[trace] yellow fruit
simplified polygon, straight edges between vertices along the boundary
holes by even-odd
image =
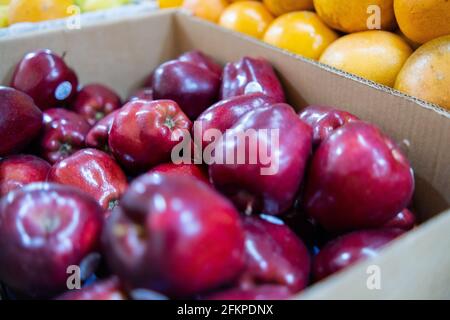
[[[0,0],[0,6],[9,5],[10,1],[11,0]]]
[[[372,26],[373,19],[375,11],[371,8],[377,8],[372,6],[376,6],[380,9],[378,17],[380,22],[379,27],[383,30],[391,30],[395,24],[395,19],[393,7],[393,0],[314,0],[314,4],[316,11],[321,18],[331,27],[338,30],[349,33],[368,30],[373,28],[367,25]]]
[[[263,2],[272,14],[279,16],[283,14],[295,11],[305,10],[309,10],[314,8],[313,4],[313,0],[263,0]]]
[[[63,18],[70,16],[70,13],[67,8],[74,4],[74,0],[12,0],[9,6],[9,20],[10,24],[21,22],[35,22]]]
[[[393,33],[385,31],[373,30],[375,31],[366,31],[347,35],[339,39],[332,44],[325,50],[320,59],[321,62],[345,71],[382,84],[388,86],[393,86],[396,78],[402,67],[412,52],[411,48],[408,45],[401,37]]]
[[[0,28],[3,28],[8,26],[8,6],[2,5],[0,7]]]
[[[158,0],[159,7],[164,9],[165,8],[170,8],[179,7],[183,4],[183,0]]]
[[[257,38],[261,38],[269,25],[273,21],[273,17],[262,3],[255,1],[244,1],[240,2],[237,2],[230,5],[224,10],[219,20],[219,24],[224,27],[232,30],[244,33]]]
[[[212,22],[216,22],[219,20],[220,16],[225,9],[228,5],[228,2],[225,0],[184,0],[183,7],[187,9],[192,12],[196,16],[208,20]]]
[[[297,54],[313,59],[318,59],[323,51],[338,37],[336,33],[323,23],[315,13],[307,11],[299,11],[279,16],[269,27],[264,36],[264,41],[270,44]]]
[[[396,17],[400,28],[405,35],[410,39],[415,42],[422,44],[438,37],[450,34],[450,0],[394,0],[394,8]]]
[[[450,34],[433,40],[425,44],[415,51],[407,61],[400,72],[396,81],[395,88],[403,92],[442,106],[450,111]]]

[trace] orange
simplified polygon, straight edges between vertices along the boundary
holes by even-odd
[[[21,22],[35,22],[63,18],[70,16],[68,9],[71,5],[74,5],[74,1],[70,0],[12,0],[9,6],[9,20],[10,24]]]
[[[219,24],[224,27],[229,29],[247,34],[256,38],[261,38],[269,25],[273,21],[273,17],[271,14],[262,3],[255,1],[243,1],[241,2],[235,2],[227,7],[222,14],[219,20]]]
[[[398,76],[395,84],[395,88],[403,92],[442,106],[450,111],[450,34],[433,40],[423,45],[412,54],[403,67]]]
[[[225,0],[184,0],[183,7],[187,9],[197,16],[204,19],[208,20],[212,22],[216,22],[219,20],[220,16],[224,9],[228,6],[228,2]]]
[[[395,24],[395,19],[393,7],[393,0],[314,0],[314,5],[317,13],[330,27],[345,32],[350,33],[374,29],[391,30]],[[370,6],[376,6],[380,9],[379,13],[380,23],[379,28],[372,28],[367,27],[373,22],[374,12]]]
[[[450,0],[394,0],[394,8],[396,17],[400,28],[405,35],[410,39],[415,42],[422,44],[438,37],[450,34]]]
[[[269,26],[264,36],[264,41],[270,44],[297,54],[313,59],[318,59],[323,51],[338,37],[336,33],[323,23],[315,13],[307,11],[299,11],[286,14],[279,17]]]
[[[305,10],[313,9],[314,8],[313,4],[313,0],[263,0],[263,2],[272,14],[276,16],[280,16],[280,15],[294,11]]]
[[[159,7],[163,9],[168,8],[180,7],[183,3],[183,0],[158,0]]]
[[[393,86],[396,78],[402,67],[412,52],[408,44],[399,36],[391,32],[376,30],[371,30],[347,35],[337,40],[326,49],[320,59],[321,62],[342,70],[382,84],[388,86]]]

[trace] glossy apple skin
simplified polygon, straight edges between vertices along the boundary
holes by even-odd
[[[102,301],[110,300],[128,300],[125,294],[118,278],[117,277],[113,277],[108,279],[96,282],[81,289],[69,291],[58,297],[57,296],[57,300],[98,300],[96,301],[104,300]]]
[[[40,151],[43,158],[53,164],[66,158],[85,147],[86,136],[90,130],[90,126],[83,117],[71,111],[59,108],[55,109],[45,110],[43,120],[44,126],[44,130],[41,136],[40,143]]]
[[[123,171],[110,155],[95,149],[84,149],[79,151],[67,158],[53,165],[47,178],[51,182],[77,187],[93,197],[104,210],[112,210],[118,203],[122,195],[128,187],[127,179]]]
[[[261,300],[286,300],[292,297],[292,292],[288,288],[284,286],[272,285],[262,285],[257,287],[249,289],[244,289],[236,288],[225,290],[220,292],[214,293],[206,297],[205,300],[254,300],[252,301]]]
[[[168,175],[172,175],[175,177],[180,176],[184,176],[193,177],[208,184],[210,183],[207,173],[203,168],[197,165],[193,164],[183,164],[165,163],[157,166],[151,169],[148,173],[156,173]]]
[[[234,125],[242,116],[248,112],[258,108],[271,106],[276,103],[275,99],[261,93],[253,93],[255,94],[250,94],[233,97],[219,102],[205,110],[196,120],[193,130],[193,134],[203,138],[203,133],[210,129],[216,129],[223,133],[224,133]],[[202,149],[214,142],[202,141]]]
[[[128,103],[116,114],[109,135],[109,146],[111,151],[118,161],[127,169],[131,172],[141,172],[149,169],[153,166],[169,161],[173,147],[179,143],[185,133],[191,131],[192,123],[188,118],[174,101],[166,100],[153,101],[137,100]]]
[[[79,114],[92,126],[109,114],[121,107],[121,99],[112,89],[100,84],[91,84],[83,87],[79,92],[73,106],[73,111]]]
[[[300,118],[305,122],[310,125],[313,129],[313,144],[315,148],[323,141],[327,138],[337,129],[348,123],[360,120],[359,118],[352,114],[348,112],[330,107],[326,106],[319,106],[313,105],[307,107],[299,113]]]
[[[16,67],[12,77],[11,86],[19,90],[28,94],[34,101],[37,106],[42,110],[68,105],[73,101],[77,94],[78,82],[77,76],[73,70],[69,68],[61,57],[49,50],[37,50],[26,54]]]
[[[178,57],[177,61],[187,62],[191,63],[195,65],[211,72],[215,74],[220,78],[221,78],[223,69],[220,65],[213,61],[211,58],[200,51],[197,51],[193,50],[195,51],[190,51],[183,54]]]
[[[283,88],[278,78],[269,62],[262,58],[257,58],[245,57],[238,61],[238,62],[226,64],[223,70],[221,92],[221,100],[227,99],[236,96],[242,95],[246,93],[251,93],[260,92],[271,97],[277,102],[281,103],[286,101]]]
[[[204,110],[213,104],[218,100],[220,85],[220,78],[214,73],[204,68],[189,62],[185,62],[177,60],[173,60],[165,63],[156,69],[152,75],[151,81],[154,92],[154,99],[169,99],[177,102],[183,111],[191,120],[195,120]]]
[[[262,215],[261,217],[246,217],[244,221],[244,226],[246,238],[246,249],[247,261],[245,270],[241,276],[239,282],[241,288],[246,289],[253,288],[263,285],[277,284],[286,287],[294,294],[304,289],[308,285],[311,266],[311,261],[308,250],[300,238],[299,238],[280,220],[272,216],[266,216]]]
[[[238,148],[245,148],[245,164],[228,164],[212,163],[209,168],[209,175],[216,188],[228,196],[240,210],[250,213],[256,213],[263,212],[267,214],[276,215],[283,213],[291,207],[295,199],[298,190],[302,181],[307,161],[310,155],[312,146],[312,131],[310,127],[298,118],[292,107],[286,104],[276,104],[268,108],[259,108],[245,114],[227,133],[232,136],[250,129],[256,130],[265,129],[278,129],[279,135],[279,146],[272,145],[271,139],[267,137],[267,133],[256,137],[259,144],[263,146],[268,145],[267,149],[273,154],[278,154],[273,157],[273,169],[277,169],[275,164],[278,164],[278,171],[263,175],[261,169],[271,166],[261,164],[261,159],[258,154],[256,164],[250,164],[250,150],[248,142],[242,147],[242,141],[236,141],[222,136],[215,146],[215,156],[221,151],[224,159],[226,154],[237,154]]]
[[[92,198],[78,190],[65,186],[47,183],[34,183],[13,191],[1,199],[0,204],[0,280],[6,284],[15,291],[34,298],[49,298],[65,290],[68,275],[66,271],[70,265],[80,265],[83,259],[98,249],[99,242],[103,221],[103,212],[96,202]]]
[[[0,156],[5,156],[20,151],[29,144],[34,137],[39,133],[42,125],[42,112],[34,103],[32,99],[26,94],[12,88],[0,86],[0,133],[1,137],[0,146]]]
[[[157,291],[172,297],[187,297],[217,288],[228,283],[238,276],[244,266],[244,232],[239,215],[231,203],[206,184],[192,178],[182,176],[178,177],[161,174],[146,174],[135,180],[131,185],[107,222],[103,235],[106,259],[113,273],[118,275],[127,286],[133,288],[144,288]]]
[[[154,100],[153,95],[153,89],[150,87],[145,87],[137,90],[130,95],[127,100],[127,103],[131,101],[138,100],[145,100],[152,101]]]
[[[106,116],[98,122],[91,128],[86,137],[86,146],[98,149],[108,153],[110,152],[108,140],[109,140],[109,133],[116,115],[120,110],[116,110]]]
[[[401,229],[407,231],[412,230],[416,225],[417,219],[414,213],[408,209],[405,208],[393,218],[386,223],[385,223],[383,227],[386,228],[396,228]]]
[[[319,146],[314,155],[309,169],[304,202],[307,213],[328,231],[335,232],[341,232],[359,229],[382,227],[389,220],[406,207],[410,201],[414,190],[414,178],[412,169],[407,159],[397,145],[376,127],[364,122],[360,121],[347,124],[337,130]]]
[[[379,229],[377,230],[369,230],[357,231],[344,235],[333,240],[324,246],[318,254],[313,258],[313,276],[316,281],[322,280],[330,275],[343,269],[359,261],[377,256],[382,247],[383,247],[405,232],[399,229]]]
[[[50,171],[51,166],[47,161],[32,155],[15,155],[4,158],[0,160],[0,197],[15,189],[21,188],[26,185],[36,182],[45,182],[49,171]]]

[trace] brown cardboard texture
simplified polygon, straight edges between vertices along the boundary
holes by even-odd
[[[404,236],[385,249],[379,257],[353,267],[309,288],[296,298],[331,299],[353,298],[357,299],[390,298],[450,298],[450,158],[450,114],[440,108],[392,90],[274,48],[254,39],[228,31],[217,26],[173,10],[145,13],[124,20],[118,19],[101,21],[82,26],[80,30],[64,29],[32,33],[18,37],[0,39],[0,83],[7,85],[14,66],[26,52],[40,48],[49,48],[60,54],[65,53],[67,62],[77,70],[81,83],[100,82],[112,86],[124,97],[140,84],[153,68],[187,50],[200,49],[223,63],[237,60],[246,55],[264,57],[272,63],[282,80],[291,104],[299,109],[309,104],[332,105],[351,112],[363,119],[375,123],[400,144],[407,154],[415,170],[416,186],[414,205],[424,223],[418,228]],[[377,265],[381,278],[381,288],[370,290],[366,283],[371,280],[367,267]]]

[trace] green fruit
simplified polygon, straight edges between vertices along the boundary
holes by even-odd
[[[0,28],[6,27],[9,25],[8,20],[8,6],[4,5],[0,5]]]

